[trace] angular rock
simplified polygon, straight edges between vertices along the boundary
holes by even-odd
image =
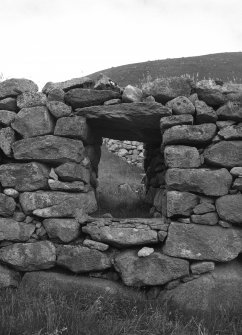
[[[242,227],[242,194],[237,194],[233,195],[228,195],[221,197],[216,200],[216,208],[219,216],[222,220],[241,225]]]
[[[62,267],[66,268],[76,273],[84,273],[92,271],[98,271],[107,269],[111,267],[111,262],[110,257],[106,254],[94,249],[90,249],[86,247],[80,246],[76,246],[66,245],[58,247],[57,252],[57,264]]]
[[[17,96],[24,92],[28,91],[32,92],[36,92],[38,91],[38,87],[33,81],[26,79],[16,79],[12,78],[14,79],[8,79],[0,83],[0,99]]]
[[[181,115],[173,115],[165,117],[162,117],[160,120],[160,126],[161,134],[163,134],[165,130],[170,128],[174,126],[181,125],[192,125],[193,123],[193,116],[189,114],[185,114]]]
[[[35,226],[30,224],[21,223],[14,220],[10,218],[0,218],[0,241],[4,240],[11,241],[20,241],[25,242],[23,241],[28,241],[31,236],[34,232],[35,230]]]
[[[196,224],[207,225],[216,225],[218,223],[219,219],[217,213],[213,212],[209,213],[207,213],[199,215],[191,215],[191,221]]]
[[[39,106],[45,106],[47,101],[47,99],[46,95],[40,92],[25,92],[23,93],[17,97],[17,105],[19,109],[26,108],[34,107]]]
[[[110,246],[106,244],[101,242],[94,241],[89,239],[85,239],[83,242],[83,244],[84,246],[89,248],[94,249],[101,251],[106,251],[109,247]]]
[[[216,166],[224,167],[228,168],[232,168],[236,166],[241,166],[242,164],[242,141],[221,141],[221,142],[214,144],[209,147],[204,151],[204,155],[205,163],[210,164]]]
[[[199,125],[181,125],[175,126],[166,130],[163,135],[163,143],[167,145],[168,144],[178,144],[197,145],[206,144],[212,141],[213,138],[216,134],[216,125],[214,124],[203,124]]]
[[[166,166],[170,168],[192,168],[199,167],[201,164],[200,156],[198,151],[197,148],[188,146],[180,145],[173,145],[169,146],[166,146],[164,152],[164,157]]]
[[[48,177],[50,169],[46,166],[42,164],[35,162],[28,163],[16,163],[4,164],[0,166],[0,182],[3,187],[14,188],[18,191],[22,192],[27,191],[32,191],[40,189],[48,189]]]
[[[189,114],[193,115],[195,112],[195,108],[192,102],[185,96],[179,96],[174,99],[170,100],[166,105],[167,105],[167,107],[171,108],[173,112],[173,114],[178,115]]]
[[[10,111],[15,112],[17,111],[17,103],[15,98],[7,98],[0,100],[0,110]]]
[[[47,108],[43,106],[36,106],[38,107],[23,108],[16,116],[14,121],[11,126],[15,130],[25,138],[37,136],[50,134],[54,132],[54,122],[52,117]]]
[[[190,216],[192,212],[194,207],[199,203],[199,197],[196,195],[188,192],[168,191],[167,190],[166,198],[166,202],[167,214],[166,212],[167,217],[179,216]]]
[[[204,273],[213,271],[215,269],[215,265],[214,262],[194,262],[196,263],[192,263],[190,267],[191,269],[192,274],[194,274],[195,275]]]
[[[43,87],[42,92],[46,94],[49,94],[51,90],[56,89],[61,89],[66,92],[70,90],[70,89],[79,88],[89,88],[93,87],[94,83],[94,81],[88,77],[83,77],[79,78],[74,78],[66,81],[54,83],[53,82],[49,82]]]
[[[239,123],[241,124],[229,126],[224,128],[218,132],[218,135],[225,139],[226,140],[241,140],[242,138],[242,123]]]
[[[115,92],[111,90],[99,90],[89,89],[75,88],[77,89],[72,89],[68,91],[65,95],[65,102],[70,105],[73,109],[87,107],[92,106],[96,106],[101,105],[106,101],[113,99],[121,98],[121,96],[119,92]]]
[[[57,101],[48,101],[47,106],[48,109],[53,116],[58,119],[59,118],[65,117],[69,116],[72,112],[72,108],[64,103],[65,102]]]
[[[9,265],[15,269],[22,271],[34,271],[44,269],[49,269],[55,265],[56,257],[56,249],[54,245],[49,241],[39,241],[41,242],[27,243],[16,243],[0,249],[0,260],[6,264]]]
[[[141,90],[138,88],[131,85],[129,85],[124,88],[124,91],[122,95],[122,100],[124,103],[135,102],[141,102],[143,94],[142,90]]]
[[[217,115],[219,120],[231,120],[239,122],[242,122],[242,106],[240,102],[234,101],[230,101],[215,111]]]
[[[52,101],[56,101],[63,102],[64,104],[64,100],[65,92],[60,88],[52,88],[54,89],[50,89],[48,95],[48,102]]]
[[[234,167],[230,170],[230,174],[234,176],[235,177],[242,177],[242,165],[241,167],[237,166],[238,167]]]
[[[50,189],[56,191],[75,192],[87,192],[91,189],[87,186],[86,187],[82,181],[65,182],[62,182],[57,180],[49,179],[48,182]]]
[[[136,245],[142,245],[153,244],[158,242],[157,232],[151,229],[148,224],[143,223],[142,219],[138,219],[138,222],[128,219],[122,223],[122,221],[118,222],[113,222],[108,219],[98,219],[93,222],[89,223],[81,229],[83,232],[90,235],[92,239],[97,241],[102,242],[118,247],[124,247]]]
[[[16,116],[16,113],[11,111],[5,110],[0,110],[0,124],[4,126],[10,126],[10,125],[14,120]]]
[[[208,260],[222,262],[230,261],[238,256],[242,249],[242,232],[238,229],[225,229],[219,226],[212,226],[192,224],[185,224],[177,222],[172,222],[169,227],[168,235],[163,250],[164,254],[175,257],[198,260]]]
[[[97,205],[94,192],[93,191],[86,193],[72,193],[53,191],[40,191],[36,192],[25,192],[20,194],[19,200],[22,208],[25,214],[33,214],[44,218],[53,217],[75,217],[77,209],[83,209],[84,212],[89,213],[95,212]]]
[[[84,152],[84,149],[82,141],[64,138],[56,136],[50,135],[44,136],[25,139],[15,142],[13,145],[14,158],[17,160],[36,160],[41,162],[58,163],[64,163],[70,161],[78,163],[82,161]]]
[[[158,78],[154,81],[143,84],[142,89],[144,93],[144,94],[153,96],[157,102],[164,103],[175,98],[179,96],[186,96],[186,97],[190,96],[191,92],[192,85],[193,85],[191,80],[187,78],[177,77],[171,77],[169,78]]]
[[[86,167],[81,164],[71,163],[72,162],[68,162],[66,163],[61,165],[56,168],[55,169],[56,174],[58,175],[61,180],[66,181],[72,182],[73,181],[82,181],[86,184],[90,184],[90,168]]]
[[[72,117],[67,117],[59,118],[57,121],[54,132],[54,135],[61,136],[78,139],[82,140],[85,144],[88,144],[101,143],[101,138],[96,136],[94,130],[90,129],[90,128],[87,123],[85,118],[80,116],[76,116]]]
[[[138,103],[124,103],[116,105],[106,106],[100,106],[77,109],[76,114],[87,118],[89,124],[92,128],[97,130],[97,135],[104,137],[123,140],[132,140],[149,143],[153,141],[159,142],[161,138],[159,127],[160,117],[169,116],[173,112],[169,108],[157,103],[148,103],[140,102]]]
[[[236,178],[232,186],[232,190],[233,189],[237,190],[242,191],[242,177],[238,178]]]
[[[147,257],[153,253],[154,253],[154,249],[152,248],[147,247],[143,247],[143,248],[139,250],[137,255],[139,256],[137,257]]]
[[[232,183],[232,177],[229,172],[225,169],[212,170],[204,168],[202,169],[168,169],[166,173],[166,184],[169,189],[173,189],[181,191],[189,191],[204,194],[210,196],[219,196],[227,194],[229,190]]]
[[[13,198],[9,197],[4,194],[0,193],[0,216],[7,217],[13,215],[16,205],[16,204]]]
[[[234,125],[236,122],[236,121],[229,120],[227,121],[217,121],[216,124],[219,129],[220,130],[228,126]]]
[[[203,202],[201,203],[195,207],[194,208],[193,210],[194,214],[203,214],[213,212],[215,212],[215,206],[213,204],[205,202]]]
[[[16,190],[12,188],[5,188],[3,191],[4,194],[13,198],[18,198],[19,194],[20,193]]]
[[[113,80],[107,76],[103,74],[101,74],[98,78],[97,82],[95,84],[94,89],[99,90],[111,90],[119,92],[121,91],[119,86]]]
[[[196,100],[195,102],[196,114],[196,124],[211,123],[216,123],[218,117],[214,109],[213,108],[208,106],[205,102],[200,100]]]
[[[15,140],[15,133],[13,129],[9,127],[5,128],[2,128],[0,131],[0,148],[6,156],[11,157],[12,153],[12,145],[14,144]]]
[[[122,252],[115,257],[114,262],[115,269],[119,272],[123,281],[125,285],[130,286],[145,286],[162,285],[172,280],[185,276],[189,273],[189,261],[169,257],[158,252],[153,252],[150,256],[144,257],[138,257],[136,250],[127,250]]]
[[[159,241],[164,242],[164,240],[165,240],[167,236],[167,232],[162,231],[158,231],[158,237]]]
[[[66,218],[68,219],[45,219],[43,222],[44,227],[50,239],[51,238],[57,238],[63,242],[68,243],[74,240],[79,237],[80,233],[80,224],[74,219],[70,219]]]
[[[0,289],[6,288],[13,287],[15,288],[19,286],[21,279],[21,277],[19,273],[13,270],[6,267],[7,266],[0,265]]]

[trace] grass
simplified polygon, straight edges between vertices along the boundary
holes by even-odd
[[[1,300],[0,309],[0,335],[58,335],[62,334],[67,335],[242,335],[242,320],[237,316],[220,311],[215,315],[205,321],[193,317],[186,321],[176,314],[171,315],[167,311],[165,307],[151,302],[147,302],[125,301],[121,299],[115,302],[111,298],[105,297],[94,297],[88,296],[81,292],[68,297],[61,293],[53,295],[49,292],[41,295],[29,290],[14,291],[8,290],[0,293]]]
[[[105,213],[110,213],[115,217],[119,218],[138,217],[149,217],[149,205],[146,204],[144,200],[144,194],[142,191],[143,186],[141,183],[142,175],[144,172],[141,168],[129,164],[112,153],[109,152],[105,146],[102,146],[102,154],[99,166],[99,186],[97,190],[97,195],[99,208],[95,215],[100,216]],[[123,184],[128,184],[122,188]]]

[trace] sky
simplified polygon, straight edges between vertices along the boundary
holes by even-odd
[[[213,53],[242,51],[242,0],[0,0],[0,72],[7,78],[26,78],[34,80],[41,87],[48,81],[58,82],[77,77],[81,77],[100,70],[126,64],[162,59],[195,56]]]

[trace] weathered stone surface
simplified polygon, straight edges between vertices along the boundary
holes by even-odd
[[[166,146],[164,152],[164,157],[166,166],[170,168],[193,168],[198,167],[202,164],[201,163],[200,157],[197,148],[188,146],[181,145],[177,145],[171,146],[173,145],[169,146]]]
[[[19,194],[19,192],[13,188],[5,188],[3,191],[4,194],[13,198],[18,198]]]
[[[126,103],[131,102],[141,102],[143,94],[142,90],[141,90],[138,88],[131,85],[129,85],[124,88],[124,91],[122,95],[122,101]]]
[[[80,234],[80,225],[75,219],[71,219],[67,218],[68,219],[45,219],[43,222],[44,227],[48,234],[49,238],[57,238],[63,242],[68,243],[76,239]]]
[[[218,312],[218,305],[223,310],[233,310],[240,314],[242,310],[241,296],[242,284],[242,267],[240,262],[234,261],[226,264],[216,265],[215,270],[196,279],[178,286],[174,289],[168,291],[164,291],[159,297],[161,306],[169,302],[171,307],[176,309],[188,315],[200,313],[207,313],[207,315],[211,315],[214,313]]]
[[[189,265],[188,261],[183,260],[169,257],[158,252],[153,252],[150,256],[144,257],[138,257],[136,250],[127,250],[122,252],[115,257],[114,262],[115,269],[121,274],[122,281],[128,286],[162,285],[170,281],[184,276],[189,273]]]
[[[67,92],[65,96],[65,102],[70,105],[73,109],[94,106],[102,105],[104,102],[112,99],[121,98],[120,92],[116,92],[111,90],[99,90],[89,89],[75,88],[77,89],[72,89]]]
[[[163,143],[167,145],[168,144],[177,144],[198,145],[205,144],[209,143],[216,134],[216,125],[214,124],[202,124],[200,125],[181,125],[175,126],[166,130],[163,135]]]
[[[216,123],[218,117],[214,109],[213,108],[208,106],[205,102],[200,100],[196,100],[195,102],[196,114],[196,124],[211,123]]]
[[[88,192],[90,189],[90,187],[86,186],[85,185],[82,181],[64,182],[57,180],[49,179],[48,182],[50,189],[56,191],[75,192]]]
[[[217,121],[216,124],[219,130],[220,130],[228,126],[234,125],[236,122],[237,121],[227,120],[225,121]]]
[[[17,96],[22,93],[28,91],[32,92],[36,92],[38,91],[38,87],[33,81],[26,79],[16,79],[12,78],[14,79],[8,79],[0,83],[0,99]]]
[[[7,98],[0,100],[0,110],[5,110],[15,112],[17,111],[17,103],[15,98]]]
[[[153,244],[158,242],[157,232],[151,229],[146,220],[139,219],[136,222],[135,219],[126,219],[126,221],[122,220],[118,222],[113,222],[108,219],[100,219],[88,224],[82,228],[82,231],[87,234],[91,235],[92,239],[98,241],[102,242],[118,247],[122,247],[136,245],[140,245]]]
[[[95,132],[91,130],[86,121],[86,118],[79,116],[75,116],[73,117],[67,117],[59,118],[57,121],[54,132],[54,135],[61,136],[78,139],[82,140],[85,144],[88,144],[101,143],[101,138],[95,135]]]
[[[0,261],[1,261],[14,268],[21,271],[33,271],[43,269],[49,269],[55,265],[56,257],[56,249],[54,245],[49,241],[39,241],[41,242],[27,243],[16,243],[0,249]]]
[[[166,105],[168,107],[170,107],[175,115],[189,114],[193,115],[195,112],[195,108],[192,102],[185,96],[179,96],[174,99],[170,100]]]
[[[94,83],[94,81],[88,77],[83,77],[79,78],[74,78],[66,81],[54,83],[53,82],[49,82],[43,87],[42,92],[46,94],[49,94],[51,90],[56,89],[61,89],[66,92],[70,90],[70,89],[79,88],[89,88],[93,87]]]
[[[242,177],[242,165],[241,167],[237,166],[238,167],[234,167],[230,170],[230,174],[234,176],[235,177]]]
[[[5,288],[11,287],[15,287],[15,288],[19,286],[21,279],[21,277],[19,273],[13,270],[6,267],[7,266],[0,265],[0,289]]]
[[[240,102],[230,101],[218,109],[216,111],[219,120],[231,120],[235,121],[240,122],[242,121],[242,106]]]
[[[213,145],[212,145],[204,151],[204,155],[205,163],[207,163],[213,165],[222,167],[231,168],[235,166],[241,166],[242,164],[242,141],[222,141]]]
[[[179,96],[186,96],[186,97],[190,96],[191,92],[192,82],[191,80],[187,78],[177,77],[173,77],[169,78],[158,78],[152,82],[145,83],[142,87],[144,94],[154,96],[154,97],[157,102],[164,103],[175,98]]]
[[[237,194],[233,195],[228,195],[221,197],[216,200],[216,208],[219,216],[222,220],[241,225],[242,227],[242,194]]]
[[[74,181],[82,181],[86,184],[90,184],[90,171],[89,167],[87,167],[81,164],[71,163],[72,162],[68,162],[66,163],[61,165],[56,168],[55,169],[56,174],[58,175],[60,179],[71,182]]]
[[[40,189],[48,189],[48,177],[50,169],[46,166],[42,164],[35,162],[28,163],[16,163],[4,164],[0,166],[0,182],[3,187],[14,188],[18,191],[24,192],[25,191],[32,191]]]
[[[67,245],[58,247],[57,252],[57,264],[72,271],[76,273],[83,273],[93,271],[105,270],[111,267],[111,261],[108,255],[97,250],[81,246],[76,246]]]
[[[162,134],[163,134],[165,130],[170,128],[174,126],[181,125],[192,125],[193,123],[193,116],[189,114],[185,114],[181,115],[173,115],[165,117],[162,117],[160,120],[160,129]]]
[[[242,84],[236,84],[228,83],[220,85],[219,85],[213,80],[201,80],[203,81],[199,81],[196,85],[196,93],[198,94],[198,98],[201,100],[205,101],[208,105],[215,106],[220,106],[224,104],[226,102],[230,100],[234,101],[239,100],[242,96]]]
[[[15,141],[15,133],[13,129],[9,127],[5,128],[2,128],[0,131],[0,148],[6,156],[11,157],[12,153],[12,146]]]
[[[167,209],[167,217],[179,216],[190,216],[192,212],[194,207],[199,203],[199,197],[196,195],[188,192],[168,191],[166,195],[166,199],[167,203],[166,205]]]
[[[212,204],[207,202],[203,202],[201,203],[195,207],[194,208],[193,210],[194,214],[203,214],[213,212],[215,211],[215,206]]]
[[[191,269],[192,274],[197,275],[195,274],[200,274],[213,271],[215,269],[215,265],[214,262],[194,262],[196,263],[192,263],[190,267]]]
[[[139,250],[137,254],[139,258],[140,257],[147,257],[153,253],[154,253],[154,248],[144,247],[143,248]]]
[[[110,78],[107,76],[103,74],[100,74],[100,77],[99,75],[95,84],[94,89],[99,90],[111,90],[119,92],[121,91],[119,86],[118,86],[116,82],[115,82]]]
[[[225,229],[219,226],[212,226],[192,224],[185,224],[177,222],[172,222],[169,227],[168,235],[163,250],[164,254],[174,257],[178,257],[197,260],[208,260],[221,262],[230,261],[238,256],[242,249],[242,231],[238,229]]]
[[[227,194],[232,183],[232,177],[229,172],[225,169],[212,170],[204,168],[200,169],[177,169],[168,169],[166,173],[166,183],[168,188],[177,190],[182,191],[189,191],[203,194],[211,196],[219,196]]]
[[[14,120],[16,116],[16,113],[11,111],[5,110],[0,110],[0,124],[4,126],[9,126]]]
[[[25,192],[20,195],[20,201],[23,211],[27,214],[32,214],[42,217],[46,218],[51,217],[75,217],[76,213],[76,210],[81,209],[85,212],[90,213],[94,212],[97,208],[97,205],[94,192],[93,191],[86,193],[73,193],[53,191],[46,192],[42,191],[36,192]]]
[[[50,89],[48,93],[47,100],[48,98],[48,102],[52,101],[56,101],[63,102],[64,104],[64,100],[65,92],[60,88],[52,88],[54,89]]]
[[[209,213],[207,213],[199,215],[191,215],[191,221],[194,223],[204,225],[215,225],[217,224],[219,219],[217,213],[213,212]]]
[[[236,178],[232,186],[232,190],[233,189],[237,190],[242,191],[242,177],[238,178]]]
[[[59,118],[65,117],[69,116],[72,112],[72,108],[64,103],[65,102],[57,101],[48,101],[47,106],[48,109],[53,116],[58,119]]]
[[[13,241],[21,241],[23,242],[29,240],[30,236],[34,233],[35,229],[35,226],[30,224],[20,223],[10,218],[0,218],[0,241],[4,240]]]
[[[7,217],[13,215],[16,205],[16,204],[13,198],[9,197],[4,194],[0,193],[0,216]]]
[[[97,134],[104,137],[123,140],[134,140],[147,143],[161,140],[161,136],[159,126],[160,118],[166,116],[171,115],[172,110],[157,103],[148,103],[141,102],[137,103],[124,103],[116,105],[106,106],[100,106],[77,109],[76,114],[87,118],[89,125],[97,130]]]
[[[15,130],[25,138],[37,136],[50,134],[54,132],[54,122],[52,117],[47,108],[43,106],[36,106],[38,107],[23,108],[16,116],[14,121],[11,126]]]
[[[25,92],[23,93],[17,97],[17,104],[18,108],[22,109],[23,108],[27,108],[39,106],[45,106],[47,101],[46,95],[40,92]]]
[[[240,125],[235,125],[229,126],[224,128],[218,132],[218,135],[222,137],[226,140],[237,140],[242,139],[242,123],[238,124]]]
[[[14,158],[18,160],[37,160],[43,162],[60,163],[64,163],[68,161],[72,161],[78,163],[82,161],[83,157],[84,149],[82,141],[70,139],[65,138],[51,135],[44,136],[25,139],[15,142],[13,145]]]
[[[105,251],[108,250],[109,246],[110,245],[104,244],[106,243],[98,242],[93,240],[87,239],[86,238],[83,242],[83,244],[84,246],[89,248],[94,249],[101,251]]]

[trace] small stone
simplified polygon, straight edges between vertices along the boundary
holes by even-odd
[[[212,213],[208,213],[200,215],[191,215],[191,221],[194,223],[204,225],[216,225],[218,222],[218,217],[217,213],[213,212]]]
[[[164,231],[158,231],[158,237],[159,241],[164,242],[164,241],[166,238],[168,233]]]
[[[26,216],[25,221],[26,224],[28,224],[32,223],[34,219],[32,219],[34,218],[30,216]]]
[[[202,203],[201,203],[195,207],[193,209],[194,214],[203,214],[211,212],[214,212],[215,211],[215,207],[214,205],[209,203],[204,202]]]
[[[10,126],[10,125],[14,120],[16,116],[16,113],[11,111],[5,110],[0,110],[0,125],[6,126]]]
[[[107,101],[106,102],[105,100],[104,105],[108,106],[109,105],[114,105],[119,104],[123,101],[120,99],[112,99]]]
[[[48,102],[47,103],[47,107],[50,112],[55,118],[59,118],[69,116],[72,112],[72,108],[64,103],[60,101],[50,101]]]
[[[54,169],[52,167],[51,170],[49,174],[49,177],[54,180],[58,181],[58,175],[56,174]]]
[[[232,186],[233,189],[237,190],[242,191],[242,177],[238,178],[236,178]]]
[[[195,108],[193,104],[187,97],[183,96],[179,96],[174,99],[169,101],[166,105],[167,107],[172,108],[173,114],[178,115],[187,114],[191,114],[192,116],[195,112]]]
[[[15,210],[16,206],[16,204],[13,198],[11,197],[9,197],[4,194],[0,193],[0,216],[7,217],[12,216]]]
[[[51,190],[59,191],[72,192],[87,192],[91,189],[87,186],[86,187],[82,181],[64,182],[57,180],[49,179],[48,182],[49,186]]]
[[[26,215],[22,212],[14,212],[13,216],[13,220],[18,221],[16,222],[21,222],[25,221]]]
[[[15,141],[15,133],[13,129],[9,127],[5,128],[2,128],[0,131],[0,148],[6,156],[11,157],[12,153],[12,146]]]
[[[171,217],[180,215],[181,216],[190,216],[192,213],[193,209],[199,202],[199,197],[193,193],[187,192],[171,191],[167,191],[166,196],[166,213],[167,217]]]
[[[5,190],[3,191],[5,195],[9,196],[13,198],[18,198],[19,194],[20,193],[16,190],[12,188],[5,188],[7,189],[3,189]]]
[[[242,139],[242,123],[237,125],[228,126],[224,128],[218,132],[218,135],[226,140],[238,140]]]
[[[231,228],[232,227],[232,223],[231,225],[230,223],[223,220],[219,220],[218,223],[218,224],[224,228]]]
[[[109,247],[110,246],[106,244],[101,242],[94,241],[89,239],[85,239],[83,242],[83,245],[89,248],[94,249],[101,251],[106,251]]]
[[[233,167],[230,171],[231,174],[235,177],[242,177],[242,167]]]
[[[21,281],[21,275],[17,272],[5,266],[1,265],[0,266],[0,289],[12,287],[18,287]]]
[[[190,224],[191,222],[190,218],[178,218],[177,221],[185,224]]]
[[[154,249],[152,248],[146,247],[144,247],[138,251],[138,257],[146,257],[150,255],[154,252]]]
[[[15,112],[17,112],[17,106],[16,99],[14,98],[8,97],[10,98],[7,98],[0,100],[0,110],[10,111]]]
[[[44,227],[41,226],[41,227],[36,230],[36,233],[38,237],[42,237],[46,235],[46,229],[45,231]]]
[[[154,97],[150,95],[151,96],[148,96],[142,99],[143,102],[152,103],[156,102],[155,101],[155,98]]]
[[[215,269],[215,265],[214,262],[195,262],[197,263],[192,263],[190,267],[191,271],[193,275],[203,274],[204,273],[211,272]]]

